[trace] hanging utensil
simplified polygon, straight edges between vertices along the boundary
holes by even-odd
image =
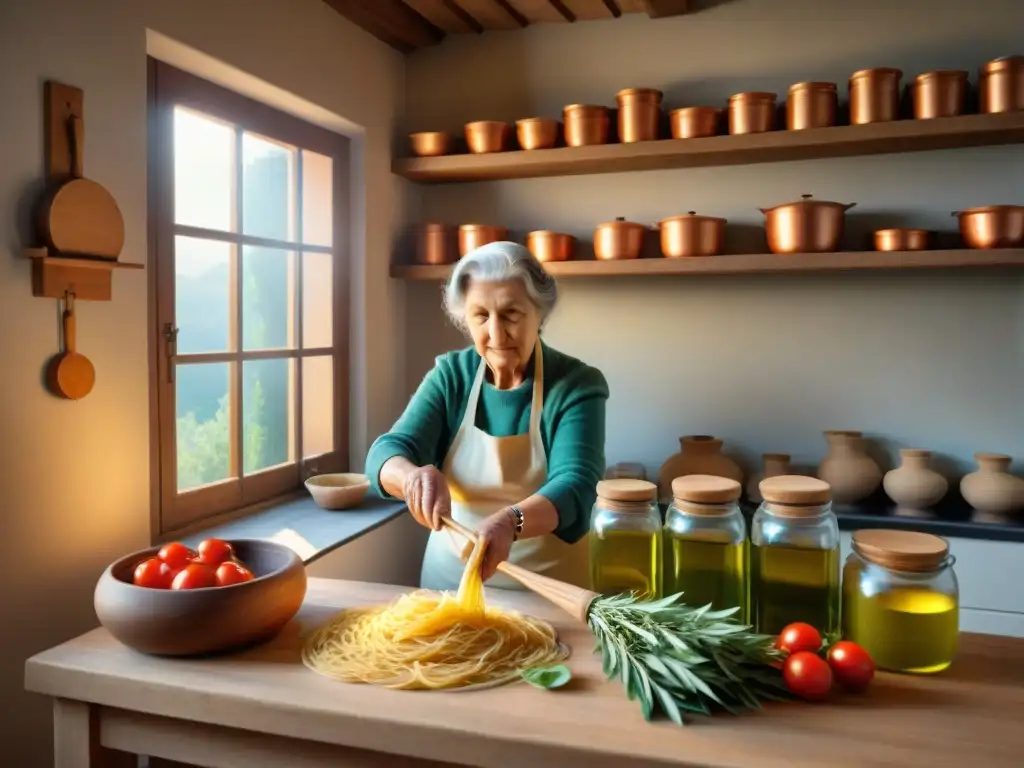
[[[83,167],[83,133],[81,117],[72,114],[68,120],[71,177],[50,191],[40,209],[39,224],[42,237],[47,245],[55,252],[51,255],[73,255],[116,260],[124,247],[125,231],[123,216],[115,200],[109,191],[97,182],[84,178]]]
[[[74,306],[75,294],[67,293],[65,299],[65,306],[63,314],[63,330],[65,351],[54,358],[48,369],[47,376],[49,388],[56,394],[67,399],[76,400],[82,399],[90,393],[95,383],[95,368],[87,357],[77,352],[77,327]]]

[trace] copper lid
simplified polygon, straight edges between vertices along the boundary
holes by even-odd
[[[957,216],[964,215],[981,214],[1005,212],[1011,211],[1024,210],[1024,206],[1016,205],[993,205],[989,206],[983,206],[965,209],[961,211],[956,211],[953,215]]]
[[[948,556],[949,546],[945,539],[931,534],[899,530],[870,529],[855,531],[852,536],[852,548],[864,559],[881,566],[896,570],[914,572],[927,572],[937,570]]]
[[[867,77],[894,75],[898,78],[902,77],[903,73],[901,69],[888,67],[879,67],[860,70],[853,73],[850,77],[850,81]]]
[[[1017,69],[1024,68],[1024,56],[1018,55],[1012,55],[1010,56],[1000,57],[986,63],[981,69],[981,75],[989,75],[999,72]]]
[[[460,231],[466,231],[487,230],[491,229],[498,230],[503,230],[505,228],[497,225],[481,224],[476,224],[472,223],[470,224],[463,224],[459,226]]]
[[[814,90],[837,91],[837,84],[832,82],[816,81],[797,82],[789,87],[790,94],[805,90]]]
[[[915,79],[915,83],[920,83],[929,79],[936,78],[951,78],[966,79],[970,73],[964,70],[937,70],[919,74]]]
[[[413,132],[409,134],[409,138],[418,137],[448,137],[448,133],[443,131],[422,131],[418,132]]]
[[[600,480],[597,484],[596,489],[598,497],[609,501],[626,502],[653,502],[657,496],[657,486],[649,481],[624,478]]]
[[[721,111],[719,107],[707,106],[690,106],[675,109],[670,111],[670,114],[675,115],[683,115],[691,113],[697,114],[709,112],[715,113],[716,115]]]
[[[896,228],[888,228],[875,230],[873,234],[877,235],[898,234],[900,233],[911,234],[919,233],[924,234],[929,234],[931,230],[912,228],[905,228],[900,227]],[[842,431],[832,431],[830,432],[826,432],[826,434],[847,434]],[[855,434],[851,434],[850,436],[860,436],[860,432]]]
[[[689,211],[685,214],[667,217],[659,221],[659,224],[672,221],[693,219],[707,221],[720,221],[724,223],[728,220],[722,218],[696,214],[696,211]]]
[[[749,101],[776,101],[777,94],[770,92],[742,92],[734,95],[729,98],[730,104],[734,102]]]
[[[563,107],[563,116],[574,114],[581,116],[602,117],[608,115],[609,111],[608,107],[600,105],[578,104],[571,104]]]
[[[619,101],[630,99],[655,101],[660,103],[663,98],[663,94],[660,90],[649,88],[630,88],[619,91],[616,95],[616,99]]]
[[[701,504],[726,504],[737,500],[741,494],[741,485],[737,481],[727,478],[709,475],[694,474],[677,477],[673,479],[671,485],[674,498],[680,501]]]
[[[553,118],[539,117],[530,117],[516,120],[516,125],[523,125],[535,123],[551,124],[559,122]]]
[[[831,496],[831,486],[826,482],[817,478],[799,475],[782,475],[763,479],[758,486],[762,497],[766,502],[785,505],[808,506],[814,507],[829,503]]]

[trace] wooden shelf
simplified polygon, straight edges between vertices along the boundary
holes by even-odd
[[[903,120],[874,124],[794,131],[779,130],[768,133],[678,140],[669,139],[658,141],[485,154],[463,154],[429,158],[404,158],[393,161],[392,169],[395,174],[417,182],[442,183],[478,181],[749,164],[1010,144],[1024,141],[1024,111],[1000,114],[979,114],[927,120]]]
[[[765,254],[752,254],[670,259],[666,258],[650,258],[610,261],[578,260],[545,264],[545,269],[555,277],[594,277],[677,275],[710,275],[808,273],[897,269],[916,269],[1024,267],[1024,249],[1004,249],[982,250],[961,249],[953,250],[886,252],[873,251],[783,255]],[[391,277],[408,280],[442,280],[448,277],[451,265],[391,265]]]
[[[33,296],[62,299],[68,293],[74,293],[76,298],[82,300],[107,301],[111,299],[112,271],[123,269],[144,269],[144,264],[105,259],[76,257],[50,256],[47,248],[28,248],[25,255],[32,261]]]

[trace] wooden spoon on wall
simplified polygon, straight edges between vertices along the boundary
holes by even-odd
[[[77,352],[77,326],[74,311],[74,293],[67,293],[65,300],[65,308],[63,314],[63,330],[65,351],[53,359],[48,369],[48,385],[55,394],[68,399],[77,400],[82,399],[92,391],[95,381],[95,368],[88,358]]]

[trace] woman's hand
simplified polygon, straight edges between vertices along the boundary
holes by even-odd
[[[486,581],[494,575],[499,564],[508,559],[515,534],[515,517],[507,507],[487,517],[477,530],[477,535],[485,548],[480,570],[482,579]]]
[[[406,475],[403,490],[403,496],[410,513],[419,524],[436,531],[442,529],[441,519],[451,515],[451,500],[445,477],[435,466],[428,465],[413,469]]]

